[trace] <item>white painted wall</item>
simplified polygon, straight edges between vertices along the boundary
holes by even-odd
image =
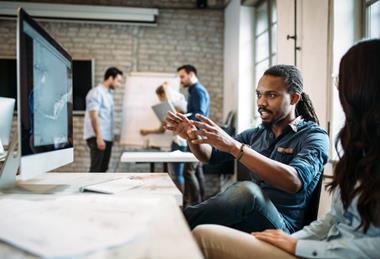
[[[254,114],[255,100],[254,91],[256,87],[254,79],[254,47],[255,43],[254,28],[254,8],[250,7],[241,7],[240,14],[240,24],[239,47],[239,71],[238,108],[239,114],[238,112],[237,130],[240,132],[248,128],[252,127],[252,122]]]
[[[310,95],[320,121],[322,127],[327,128],[328,116],[328,105],[329,95],[328,91],[329,77],[330,76],[328,72],[329,68],[328,54],[329,40],[329,7],[329,0],[297,0],[297,46],[301,47],[301,51],[297,51],[297,67],[301,70],[304,80],[304,89],[306,93]],[[294,35],[294,0],[283,0],[277,1],[278,11],[278,64],[294,64],[294,44],[293,40],[287,40],[287,35]]]
[[[320,121],[320,125],[326,129],[327,129],[328,116],[328,105],[330,84],[329,63],[329,0],[305,0],[300,1],[299,12],[301,17],[299,17],[299,45],[301,49],[298,53],[298,59],[297,63],[303,74],[304,82],[304,91],[309,94],[313,102],[315,109]]]
[[[294,0],[278,0],[277,3],[278,28],[277,35],[277,48],[278,52],[277,54],[278,64],[294,64],[294,44],[292,40],[287,40],[287,35],[294,35]]]
[[[228,112],[231,110],[237,111],[238,96],[239,74],[239,32],[240,10],[240,1],[234,0],[229,3],[225,10],[224,40],[224,87],[223,110],[223,117],[225,118]]]
[[[232,0],[226,8],[225,13],[225,17],[224,72],[224,91],[223,112],[224,118],[231,109],[237,112],[236,124],[238,133],[250,127],[253,116],[253,109],[254,105],[253,90],[255,89],[254,82],[254,73],[253,68],[254,56],[254,8],[241,6],[239,0]]]

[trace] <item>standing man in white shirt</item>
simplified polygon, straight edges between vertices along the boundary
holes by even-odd
[[[113,90],[121,86],[123,79],[123,72],[115,67],[111,67],[106,70],[103,82],[90,90],[86,97],[86,109],[84,125],[84,137],[90,149],[91,161],[90,172],[105,172],[107,171],[112,149],[113,139],[114,107],[113,94]]]

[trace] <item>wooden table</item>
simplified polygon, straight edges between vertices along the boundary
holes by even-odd
[[[178,205],[182,205],[182,195],[175,186],[168,175],[163,173],[52,173],[48,173],[38,178],[18,184],[45,184],[49,185],[60,184],[67,184],[66,188],[51,194],[28,194],[15,192],[0,195],[0,200],[6,198],[28,200],[43,200],[54,199],[58,197],[70,196],[87,197],[107,197],[116,196],[125,199],[149,199],[149,197],[159,197],[158,208],[155,215],[151,216],[152,220],[147,232],[145,226],[140,238],[126,244],[107,249],[94,252],[85,256],[84,258],[203,258],[195,242],[180,210]],[[80,186],[118,178],[126,175],[135,177],[141,179],[145,184],[141,187],[125,191],[113,195],[109,195],[93,193],[82,193],[78,191]],[[5,243],[0,241],[0,258],[34,258],[34,256]],[[133,220],[126,215],[125,221],[133,225]]]

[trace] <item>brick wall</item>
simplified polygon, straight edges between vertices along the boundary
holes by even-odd
[[[164,9],[160,9],[157,27],[148,27],[131,25],[85,24],[58,22],[42,22],[43,27],[59,42],[67,49],[74,59],[91,58],[95,59],[95,83],[101,82],[106,68],[111,65],[116,66],[123,70],[126,74],[130,72],[162,72],[171,73],[175,72],[177,67],[185,63],[192,63],[198,68],[200,81],[204,84],[210,93],[211,101],[211,112],[210,117],[216,121],[222,121],[223,85],[223,55],[224,11],[220,6],[222,1],[208,1],[214,4],[214,8],[201,10],[193,8],[195,1],[186,1],[185,9],[178,9],[181,1],[159,1]],[[74,136],[75,150],[74,163],[58,169],[60,171],[70,171],[77,172],[88,171],[89,165],[89,151],[82,137],[83,116],[74,116]],[[0,20],[0,56],[16,56],[16,21]],[[109,171],[117,170],[118,171],[149,171],[149,166],[118,165],[120,152],[126,148],[115,143]],[[124,89],[119,89],[115,91],[116,121],[115,134],[120,134],[122,107],[121,105]],[[158,7],[148,5],[153,1],[140,1],[144,7]],[[131,1],[135,7],[139,1]],[[119,4],[116,0],[110,4]],[[92,1],[82,1],[87,4]],[[97,4],[103,1],[93,1]]]

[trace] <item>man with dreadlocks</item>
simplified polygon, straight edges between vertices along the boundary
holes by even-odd
[[[187,207],[183,212],[192,229],[201,224],[219,224],[247,232],[258,231],[269,229],[280,229],[288,233],[292,233],[302,228],[305,209],[312,193],[316,186],[328,157],[328,137],[326,131],[318,126],[318,120],[310,100],[303,90],[302,76],[296,67],[287,65],[277,65],[268,69],[259,81],[256,89],[258,110],[261,116],[262,124],[255,128],[249,129],[232,138],[212,121],[198,113],[197,118],[201,121],[193,121],[180,114],[170,113],[167,119],[168,124],[166,128],[173,131],[187,140],[191,150],[201,162],[213,164],[228,160],[236,159],[250,170],[254,180],[235,183],[222,192],[198,205]]]

